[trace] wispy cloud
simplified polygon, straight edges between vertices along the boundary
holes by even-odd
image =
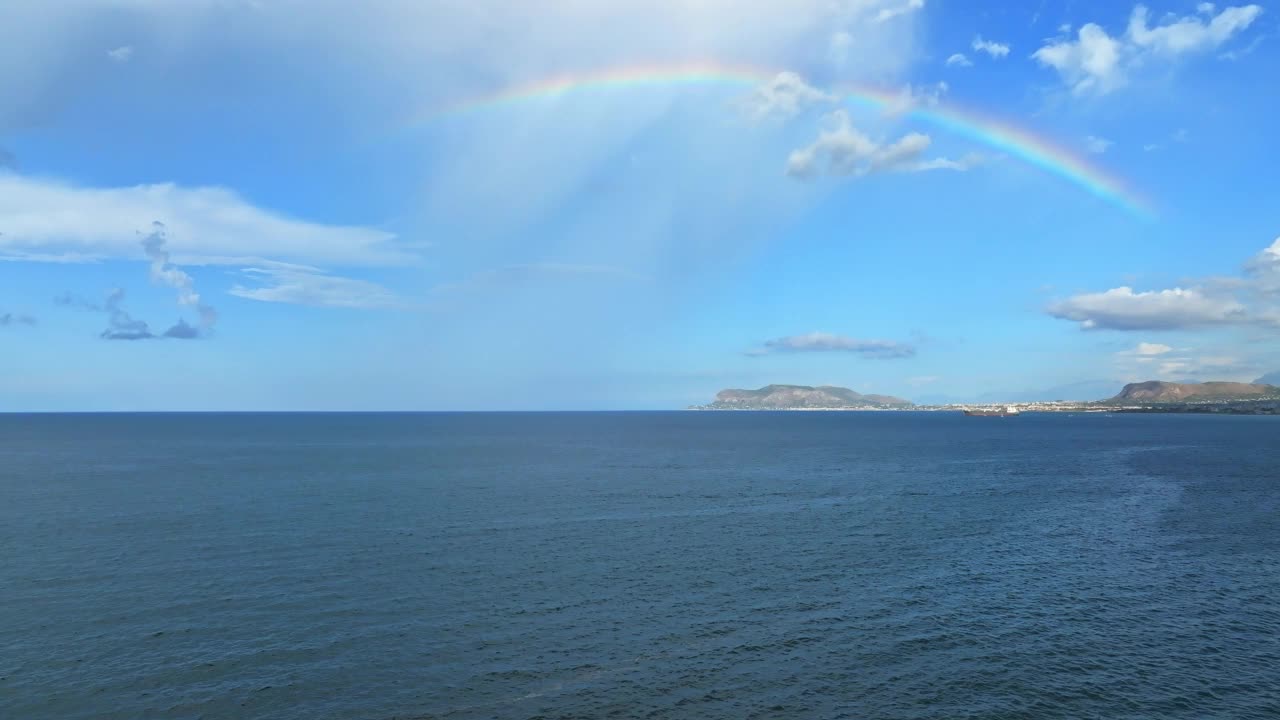
[[[883,111],[885,115],[892,116],[902,115],[918,107],[935,107],[941,103],[942,98],[950,89],[947,82],[938,82],[931,85],[908,85],[902,88],[891,101],[886,104]]]
[[[93,302],[72,293],[65,293],[54,300],[59,304],[88,311],[105,313],[108,317],[108,327],[99,334],[102,339],[128,341],[153,339],[157,337],[145,321],[135,318],[122,306],[126,294],[124,288],[116,288],[108,292],[102,304]]]
[[[117,63],[126,63],[131,59],[134,53],[134,47],[127,45],[108,50],[106,54],[109,59]]]
[[[426,307],[435,310],[445,309],[468,298],[503,295],[515,289],[533,284],[562,284],[569,281],[585,282],[592,281],[614,283],[633,283],[649,280],[646,276],[616,266],[550,261],[519,263],[479,271],[457,282],[446,283],[433,288],[428,295]]]
[[[281,263],[270,263],[262,266],[245,268],[240,271],[241,275],[256,286],[236,284],[229,291],[230,295],[258,301],[322,307],[368,309],[383,309],[404,307],[405,303],[388,288],[371,281],[334,275],[314,267]]]
[[[907,378],[906,383],[914,387],[921,387],[935,383],[941,380],[941,376],[933,375],[929,375],[925,376],[916,376]]]
[[[0,312],[0,327],[21,326],[33,326],[37,324],[36,320],[33,316],[25,314],[8,312]]]
[[[337,265],[394,265],[417,261],[414,255],[396,246],[394,234],[367,228],[324,225],[294,219],[256,207],[231,190],[211,187],[186,188],[171,184],[92,189],[58,181],[0,172],[0,254],[30,261],[71,262],[103,258],[136,259],[139,251],[136,229],[154,220],[164,224],[171,236],[169,247],[177,262],[188,264],[225,264],[228,258],[257,258]]]
[[[1095,154],[1104,154],[1114,144],[1111,140],[1091,135],[1085,137],[1085,146],[1088,151]]]
[[[199,294],[195,291],[193,278],[173,263],[166,248],[166,236],[163,224],[155,222],[150,233],[142,237],[141,242],[144,252],[150,261],[150,277],[153,282],[177,290],[179,306],[195,308],[200,317],[199,327],[190,324],[180,317],[173,326],[158,334],[154,333],[146,321],[134,317],[123,306],[126,293],[123,288],[116,288],[109,292],[101,304],[87,300],[71,293],[65,293],[54,300],[59,304],[84,310],[105,313],[108,317],[108,327],[99,335],[105,340],[139,340],[159,338],[194,339],[206,336],[216,323],[218,315],[212,307],[202,302]]]
[[[903,342],[871,339],[861,339],[820,332],[814,332],[809,334],[783,337],[767,341],[760,347],[746,352],[750,356],[761,356],[776,353],[793,353],[826,352],[849,353],[872,359],[898,359],[914,357],[916,353],[915,345]]]
[[[875,22],[879,23],[883,23],[914,12],[924,8],[925,4],[924,0],[901,0],[900,2],[880,9],[874,17]]]
[[[1192,348],[1175,348],[1164,344],[1143,342],[1132,348],[1115,353],[1115,367],[1126,381],[1163,380],[1185,381],[1194,380],[1247,380],[1257,373],[1257,365],[1234,355],[1209,353]]]
[[[973,62],[968,57],[961,53],[954,53],[947,58],[945,62],[946,66],[951,67],[973,67]]]
[[[154,221],[151,233],[142,238],[142,245],[147,256],[151,260],[150,273],[152,281],[171,287],[178,291],[178,301],[180,305],[194,307],[200,316],[201,328],[207,332],[217,323],[218,315],[213,307],[201,301],[200,295],[195,291],[193,278],[171,262],[169,253],[166,247],[167,242],[164,224]],[[185,337],[190,327],[184,321],[180,321],[181,328],[176,331]]]

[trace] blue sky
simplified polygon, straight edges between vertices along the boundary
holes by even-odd
[[[1280,268],[1275,73],[1280,61],[1280,10],[1264,4],[1058,2],[988,3],[935,0],[679,0],[307,3],[290,0],[11,0],[0,22],[0,410],[301,409],[664,409],[708,401],[718,389],[779,383],[834,384],[921,400],[1086,394],[1134,380],[1249,380],[1280,369]],[[1121,182],[1154,209],[1148,218],[1014,153],[932,123],[911,109],[946,114],[959,108],[1002,123]],[[445,113],[457,104],[556,78],[685,66],[752,69],[757,86],[732,78],[599,85]],[[900,96],[900,107],[866,107],[836,97],[848,85]]]

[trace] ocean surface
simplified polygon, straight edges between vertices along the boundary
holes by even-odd
[[[0,415],[0,718],[474,719],[493,718],[978,718],[1280,718],[1280,417],[1033,415],[1001,420],[939,413],[676,413],[420,414]]]

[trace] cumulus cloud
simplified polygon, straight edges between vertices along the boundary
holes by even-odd
[[[980,35],[974,38],[971,46],[974,51],[985,53],[994,59],[1001,59],[1007,56],[1011,50],[1008,44],[985,40]]]
[[[1091,135],[1085,137],[1085,146],[1088,151],[1095,154],[1103,154],[1114,144],[1111,140]]]
[[[1048,42],[1031,56],[1043,66],[1054,69],[1075,95],[1103,95],[1123,87],[1134,70],[1145,63],[1168,62],[1186,56],[1218,48],[1251,25],[1262,12],[1261,6],[1251,5],[1227,8],[1214,15],[1201,8],[1200,13],[1206,17],[1191,16],[1166,18],[1153,26],[1149,24],[1149,14],[1146,6],[1138,5],[1132,11],[1127,28],[1121,36],[1113,36],[1096,23],[1088,23],[1078,30],[1076,39],[1063,38]]]
[[[914,172],[938,169],[966,170],[976,165],[976,156],[957,161],[944,158],[924,159],[923,155],[932,142],[930,136],[913,132],[888,143],[874,140],[854,127],[847,112],[839,109],[826,117],[828,127],[820,131],[819,137],[809,145],[791,152],[787,162],[786,173],[794,178],[807,179],[823,174],[858,177],[883,172]]]
[[[811,106],[832,104],[837,100],[836,96],[818,89],[810,85],[797,73],[784,71],[777,74],[772,80],[759,86],[747,97],[742,101],[742,107],[750,116],[759,119],[775,116],[789,119]]]
[[[747,352],[751,357],[777,353],[834,352],[849,353],[872,359],[897,359],[913,357],[916,353],[916,347],[908,343],[883,340],[867,340],[819,332],[815,332],[803,335],[791,336],[766,341],[762,347]]]
[[[954,53],[946,59],[945,64],[949,67],[970,67],[974,64],[968,57],[961,53]]]
[[[32,261],[80,262],[107,259],[132,259],[138,256],[136,229],[154,220],[162,223],[173,236],[170,249],[183,264],[243,264],[246,257],[345,265],[388,265],[413,261],[413,256],[395,245],[393,234],[368,228],[325,225],[294,219],[256,207],[230,189],[211,187],[186,188],[169,183],[110,188],[90,188],[48,179],[38,179],[0,172],[0,256]]]
[[[1053,317],[1078,322],[1082,329],[1145,330],[1170,330],[1242,323],[1246,316],[1246,307],[1232,298],[1210,296],[1200,290],[1177,288],[1156,291],[1134,292],[1131,287],[1123,286],[1102,292],[1081,294],[1050,305],[1048,311]]]
[[[1102,292],[1079,294],[1051,304],[1046,310],[1051,316],[1079,323],[1082,329],[1141,330],[1175,330],[1229,326],[1280,327],[1280,237],[1273,243],[1245,263],[1240,276],[1203,278],[1191,281],[1185,287],[1137,292],[1127,285]]]
[[[262,266],[244,268],[239,273],[254,286],[236,284],[229,291],[230,295],[264,302],[285,303],[319,307],[353,308],[366,309],[403,307],[404,303],[388,288],[370,281],[333,275],[315,267],[282,263],[269,263]]]

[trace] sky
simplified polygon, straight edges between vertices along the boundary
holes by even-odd
[[[825,383],[925,402],[1107,397],[1132,380],[1251,380],[1280,369],[1280,136],[1277,132],[1280,6],[1178,2],[886,0],[426,0],[65,0],[8,0],[0,12],[0,410],[448,410],[667,409],[710,401],[720,388]]]

